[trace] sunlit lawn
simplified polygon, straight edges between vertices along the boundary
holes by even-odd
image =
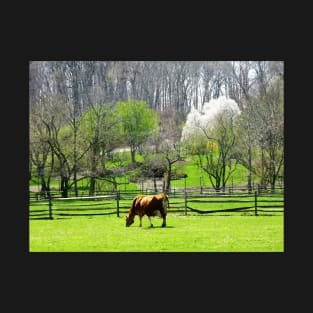
[[[153,252],[284,252],[284,215],[276,216],[182,216],[169,214],[167,220],[167,228],[161,228],[162,220],[157,217],[153,218],[154,227],[150,229],[147,217],[143,217],[143,228],[138,227],[139,223],[137,216],[134,224],[126,229],[124,217],[109,216],[95,217],[76,217],[68,219],[44,220],[30,220],[29,225],[29,252],[37,252],[89,252],[126,252],[130,251]]]

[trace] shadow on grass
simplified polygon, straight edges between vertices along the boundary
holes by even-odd
[[[161,228],[166,229],[171,228],[175,228],[175,226],[168,226],[164,227],[160,226],[152,226],[154,227],[146,226],[142,226],[144,227],[140,227],[143,229],[160,229]],[[138,228],[141,228],[139,227],[138,225]]]

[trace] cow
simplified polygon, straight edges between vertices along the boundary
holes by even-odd
[[[168,196],[162,192],[161,194],[144,196],[145,195],[139,195],[134,198],[129,213],[126,217],[126,227],[128,227],[134,223],[135,214],[139,216],[140,222],[139,227],[142,227],[142,217],[147,214],[151,227],[153,227],[151,220],[151,216],[159,216],[163,218],[162,227],[166,227],[166,219],[168,204]]]

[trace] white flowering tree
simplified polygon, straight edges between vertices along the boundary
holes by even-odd
[[[225,97],[221,97],[204,104],[203,109],[200,111],[194,109],[188,114],[185,127],[182,132],[182,141],[190,147],[192,152],[197,155],[199,167],[206,172],[213,187],[216,191],[225,190],[225,186],[230,176],[236,168],[237,162],[234,158],[233,151],[236,138],[234,120],[240,113],[237,103],[233,100]]]

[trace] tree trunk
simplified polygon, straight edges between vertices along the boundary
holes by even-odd
[[[61,179],[61,190],[62,196],[63,198],[67,198],[68,196],[68,192],[69,186],[68,181],[69,183],[69,178],[65,176],[62,176]]]
[[[271,193],[274,193],[275,191],[276,180],[277,176],[276,177],[275,173],[276,172],[272,173],[271,182]]]
[[[93,196],[95,191],[95,187],[96,179],[94,176],[91,176],[90,179],[89,194],[89,196]]]
[[[251,148],[249,145],[248,152],[248,168],[249,172],[248,177],[248,193],[251,193],[252,191],[252,181],[251,177],[252,165]]]
[[[167,192],[168,190],[168,172],[164,172],[163,181],[163,192]]]
[[[90,181],[89,192],[89,196],[93,196],[95,191],[96,177],[96,163],[95,158],[92,158],[91,171]]]
[[[43,197],[45,198],[46,196],[46,192],[49,191],[49,187],[46,182],[45,177],[45,175],[44,166],[38,166],[37,170],[38,172],[38,176],[40,180],[41,188],[40,192]]]
[[[165,187],[165,192],[169,192],[170,191],[171,177],[171,165],[172,165],[169,161],[168,164],[168,172],[164,173]]]
[[[274,180],[271,184],[271,192],[274,193],[275,193],[275,182]]]
[[[75,165],[74,169],[73,173],[74,172],[73,176],[74,184],[74,188],[75,196],[78,197],[78,192],[77,177],[77,172],[76,167]]]
[[[219,178],[218,180],[217,178],[215,188],[216,192],[220,192],[221,190],[221,186]]]
[[[47,198],[49,190],[49,186],[47,185],[45,180],[44,177],[40,177],[41,181],[41,189],[40,194],[41,194],[43,198]]]
[[[76,122],[74,119],[74,159],[73,174],[74,186],[75,196],[78,197],[78,193],[77,178],[77,162],[78,164],[77,157],[77,133]]]
[[[112,191],[115,192],[117,191],[117,182],[115,177],[113,177],[113,182],[112,180],[114,190]]]
[[[136,163],[135,155],[136,151],[136,149],[132,148],[131,149],[131,161],[133,166],[135,167]]]
[[[265,190],[266,188],[266,178],[265,161],[264,152],[262,148],[261,155],[261,177],[260,184],[262,189]]]
[[[154,189],[155,192],[159,191],[157,190],[156,177],[153,177]]]

